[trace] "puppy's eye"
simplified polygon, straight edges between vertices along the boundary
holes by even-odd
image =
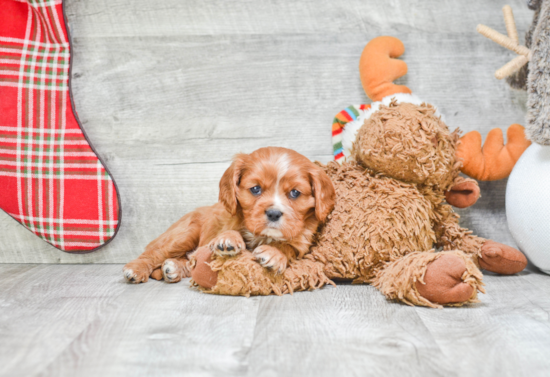
[[[289,196],[290,194],[290,197],[294,199],[298,198],[301,194],[302,193],[295,189],[293,189],[292,191],[291,189]]]
[[[255,196],[260,195],[262,191],[260,186],[255,186],[251,188],[250,187],[250,192]]]

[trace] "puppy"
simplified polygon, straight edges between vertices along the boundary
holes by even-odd
[[[202,246],[208,245],[215,254],[226,256],[236,255],[246,248],[250,250],[261,265],[282,274],[291,260],[303,257],[309,250],[313,236],[320,223],[324,222],[335,205],[335,191],[331,181],[324,171],[302,155],[289,149],[277,147],[260,148],[250,154],[238,154],[220,180],[219,202],[209,207],[202,207],[184,216],[159,237],[147,246],[144,253],[123,268],[124,277],[131,283],[146,282],[150,276],[170,282],[176,282],[190,275],[187,254]]]

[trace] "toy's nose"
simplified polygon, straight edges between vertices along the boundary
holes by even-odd
[[[282,212],[276,209],[269,209],[265,212],[267,217],[271,222],[275,222],[279,220],[283,214]]]

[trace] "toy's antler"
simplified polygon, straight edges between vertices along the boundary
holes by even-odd
[[[480,133],[476,131],[469,132],[460,139],[460,143],[457,148],[457,157],[462,160],[463,164],[461,171],[465,174],[475,179],[487,181],[503,179],[509,176],[515,164],[523,152],[528,148],[531,143],[525,136],[525,128],[514,123],[508,128],[507,133],[508,142],[505,146],[502,132],[499,128],[493,129],[488,133],[487,138],[483,147]],[[515,52],[519,55],[494,73],[497,79],[502,79],[516,72],[531,59],[532,53],[527,47],[520,45],[512,9],[507,5],[502,8],[508,37],[484,25],[477,25],[477,31],[481,34],[506,48]]]
[[[479,24],[476,29],[479,33],[508,49],[515,52],[519,55],[495,72],[495,77],[500,80],[516,72],[531,59],[532,53],[527,47],[519,45],[519,41],[513,13],[510,6],[506,4],[503,9],[504,18],[508,36],[506,36],[485,25]]]
[[[393,80],[399,78],[407,73],[407,66],[405,62],[395,59],[403,54],[405,50],[403,43],[397,38],[388,36],[376,37],[368,43],[364,49],[360,59],[359,68],[361,81],[366,94],[372,101],[379,101],[386,96],[398,93],[411,93],[411,90],[405,86],[393,84]]]
[[[507,137],[508,141],[505,146],[501,128],[492,129],[488,134],[485,143],[482,148],[482,141],[481,134],[476,131],[472,131],[464,135],[460,140],[457,150],[457,156],[463,163],[462,172],[467,175],[478,180],[487,181],[498,180],[508,177],[518,159],[531,143],[525,138],[524,127],[517,124],[512,124],[507,131]]]

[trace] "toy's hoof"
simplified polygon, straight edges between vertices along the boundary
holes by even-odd
[[[459,208],[465,208],[474,205],[477,201],[480,196],[480,190],[478,185],[475,181],[471,180],[465,180],[455,185],[448,191],[445,194],[447,202],[453,206]]]
[[[421,296],[434,303],[443,304],[461,303],[469,300],[474,295],[474,288],[462,281],[462,277],[466,270],[465,262],[459,257],[452,255],[443,255],[428,265],[424,278],[424,285],[420,282],[416,282],[416,287]]]
[[[481,251],[482,256],[479,260],[480,267],[488,271],[508,275],[517,273],[523,270],[527,265],[527,260],[524,254],[518,250],[509,246],[491,240],[487,240],[483,245]]]
[[[218,273],[212,270],[209,264],[212,260],[212,252],[208,246],[202,247],[196,250],[192,258],[195,260],[194,266],[191,271],[191,276],[194,281],[200,286],[204,288],[209,289],[216,285]]]
[[[161,268],[154,269],[150,276],[153,279],[158,280],[162,280],[163,278],[163,274],[161,270]]]

